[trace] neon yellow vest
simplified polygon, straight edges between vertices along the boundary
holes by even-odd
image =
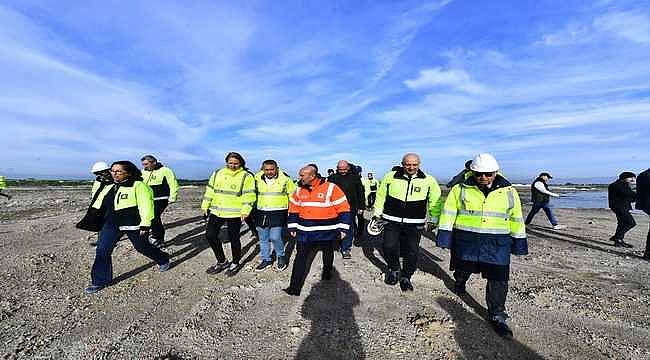
[[[209,210],[210,213],[222,218],[235,218],[244,215],[249,215],[256,200],[255,183],[253,176],[243,169],[233,171],[226,167],[213,173],[209,180],[201,206],[202,210]]]
[[[278,169],[278,175],[273,184],[269,186],[264,179],[264,172],[260,171],[255,175],[255,179],[257,186],[257,198],[256,209],[263,211],[269,211],[288,210],[288,197],[296,190],[296,186],[291,178],[287,177],[282,171],[281,169]]]
[[[519,195],[514,187],[508,186],[491,191],[486,198],[483,192],[476,186],[471,186],[463,184],[456,184],[451,190],[445,202],[440,219],[439,229],[449,231],[456,229],[485,234],[507,234],[515,238],[526,238],[525,228]]]

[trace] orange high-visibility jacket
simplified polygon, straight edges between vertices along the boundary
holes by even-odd
[[[301,186],[290,196],[288,224],[289,231],[297,231],[297,241],[307,242],[332,241],[338,239],[340,232],[348,233],[351,229],[352,216],[350,212],[350,206],[343,192],[337,185],[319,178],[314,180],[312,187]]]

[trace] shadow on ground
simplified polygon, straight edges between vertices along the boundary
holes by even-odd
[[[322,280],[312,287],[301,308],[302,317],[311,321],[311,330],[302,341],[294,359],[365,359],[365,354],[353,310],[360,302],[358,294],[354,291],[348,282],[342,279],[336,269],[333,269],[331,280]]]
[[[454,323],[453,334],[455,340],[459,347],[464,359],[526,359],[541,360],[545,359],[536,352],[515,339],[504,339],[495,334],[491,329],[489,324],[479,317],[466,310],[463,305],[453,300],[444,297],[440,297],[435,300],[441,308],[450,315],[451,319]]]

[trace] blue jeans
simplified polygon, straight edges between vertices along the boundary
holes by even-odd
[[[259,237],[260,253],[263,261],[271,261],[271,251],[270,242],[273,242],[273,247],[275,251],[277,258],[284,257],[284,244],[282,238],[282,233],[283,227],[256,227]]]
[[[96,248],[96,256],[92,267],[91,276],[91,281],[92,285],[107,286],[111,284],[113,276],[112,269],[112,253],[122,233],[117,226],[108,219],[99,233],[99,237]],[[136,250],[147,257],[153,260],[159,265],[166,264],[169,260],[169,255],[149,243],[148,239],[140,237],[138,229],[133,231],[124,231]]]
[[[531,223],[533,218],[537,213],[541,209],[543,209],[547,217],[552,225],[554,226],[558,224],[557,220],[554,215],[548,203],[534,203],[525,221],[525,224],[529,224]]]

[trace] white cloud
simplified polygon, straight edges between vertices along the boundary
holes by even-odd
[[[468,93],[477,94],[482,92],[486,89],[483,85],[472,80],[470,76],[466,71],[459,69],[444,70],[438,67],[434,68],[421,70],[418,78],[404,81],[404,84],[409,88],[413,90],[425,90],[438,87],[447,87]]]
[[[650,42],[650,17],[648,14],[630,11],[626,12],[612,12],[596,18],[593,22],[594,28],[598,31],[616,36],[633,42],[646,44]]]
[[[570,23],[564,28],[555,32],[543,35],[541,43],[548,46],[558,46],[575,45],[589,43],[606,40],[611,38],[619,40],[624,40],[641,44],[646,44],[650,43],[650,16],[644,12],[634,11],[613,11],[594,17],[587,21],[574,21]]]

